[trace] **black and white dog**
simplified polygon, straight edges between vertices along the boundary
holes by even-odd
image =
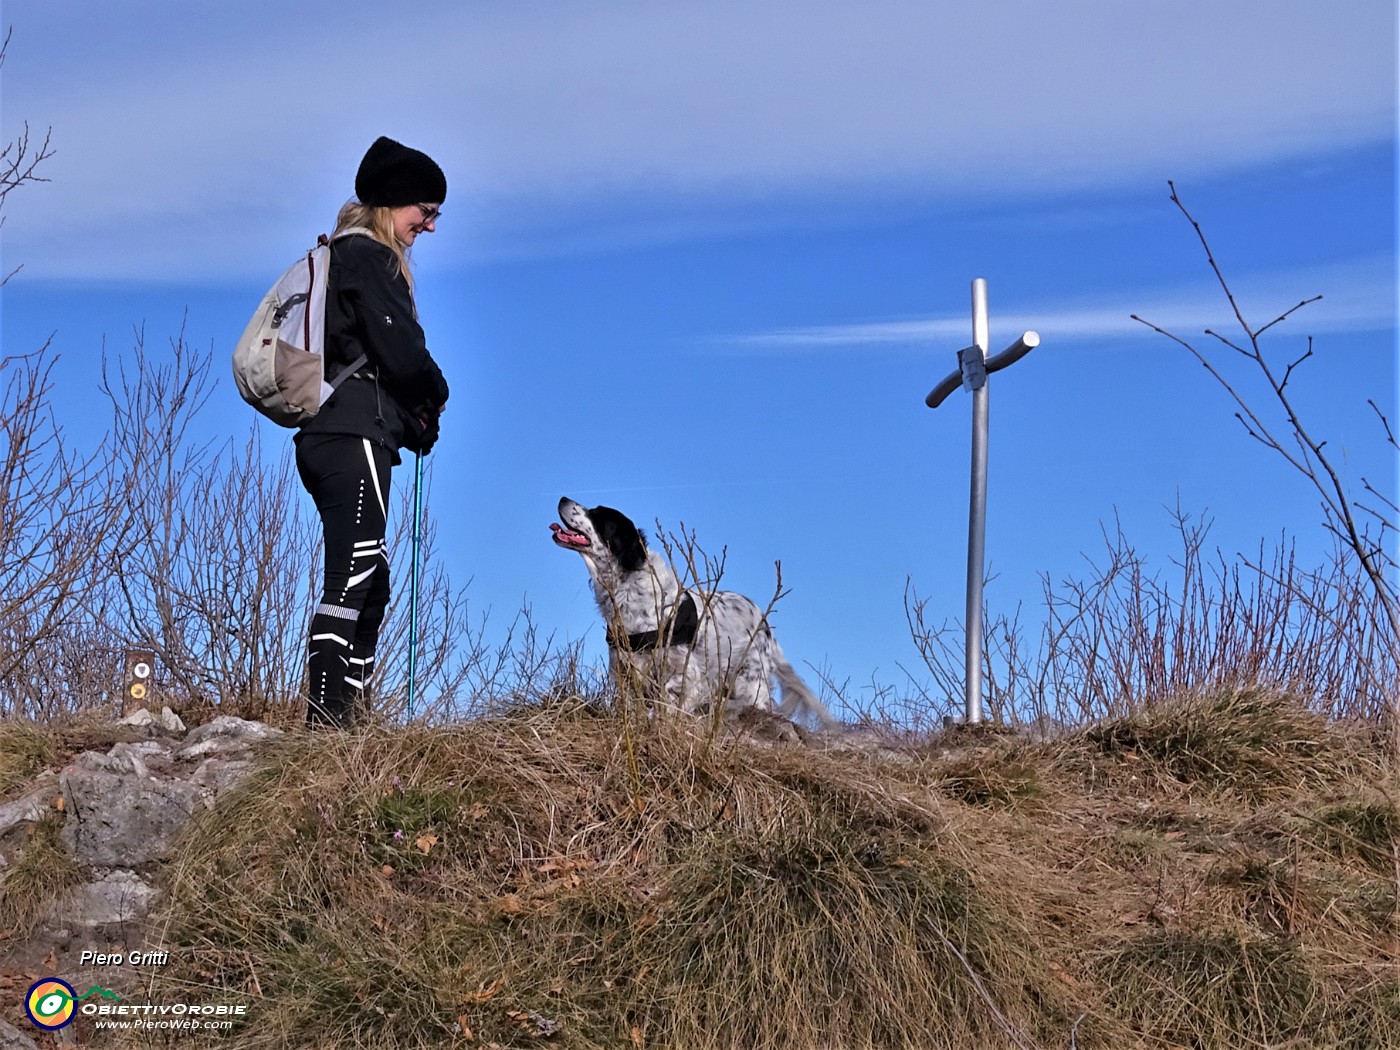
[[[791,717],[807,714],[829,729],[839,725],[785,659],[761,610],[748,598],[733,592],[684,589],[665,556],[648,549],[645,534],[620,511],[602,506],[589,509],[566,497],[559,501],[561,524],[550,524],[555,544],[583,555],[607,629],[613,673],[620,682],[641,682],[661,688],[668,704],[688,713],[711,711],[719,699],[731,716],[751,708]],[[782,704],[774,709],[772,683],[775,675],[782,689]]]

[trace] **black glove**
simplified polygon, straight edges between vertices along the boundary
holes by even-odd
[[[439,437],[439,428],[440,406],[424,405],[413,411],[409,424],[410,433],[405,435],[405,446],[420,456],[427,456]]]

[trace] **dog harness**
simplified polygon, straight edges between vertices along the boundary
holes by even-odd
[[[698,624],[698,615],[694,598],[690,593],[686,593],[676,610],[667,630],[660,629],[628,634],[619,639],[618,635],[611,627],[608,632],[608,646],[614,649],[625,649],[632,652],[646,652],[662,647],[693,644]]]

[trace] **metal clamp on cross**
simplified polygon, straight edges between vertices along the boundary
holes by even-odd
[[[964,724],[976,724],[982,722],[982,647],[983,591],[985,576],[985,540],[989,413],[988,375],[1014,364],[1040,343],[1037,332],[1027,331],[1011,346],[994,356],[987,358],[988,335],[987,281],[978,277],[971,282],[973,345],[958,351],[959,367],[931,390],[924,400],[928,408],[936,408],[960,385],[973,394],[972,460],[967,573]]]

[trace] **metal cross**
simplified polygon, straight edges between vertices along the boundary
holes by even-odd
[[[994,356],[987,358],[988,337],[987,282],[982,277],[972,280],[971,290],[973,345],[958,351],[959,368],[943,379],[927,396],[924,403],[930,408],[937,408],[959,385],[973,393],[973,413],[969,536],[967,570],[964,723],[973,725],[982,722],[982,644],[983,592],[985,576],[985,541],[989,414],[988,397],[988,375],[1012,365],[1040,343],[1040,336],[1034,331],[1025,332],[1016,343]]]

